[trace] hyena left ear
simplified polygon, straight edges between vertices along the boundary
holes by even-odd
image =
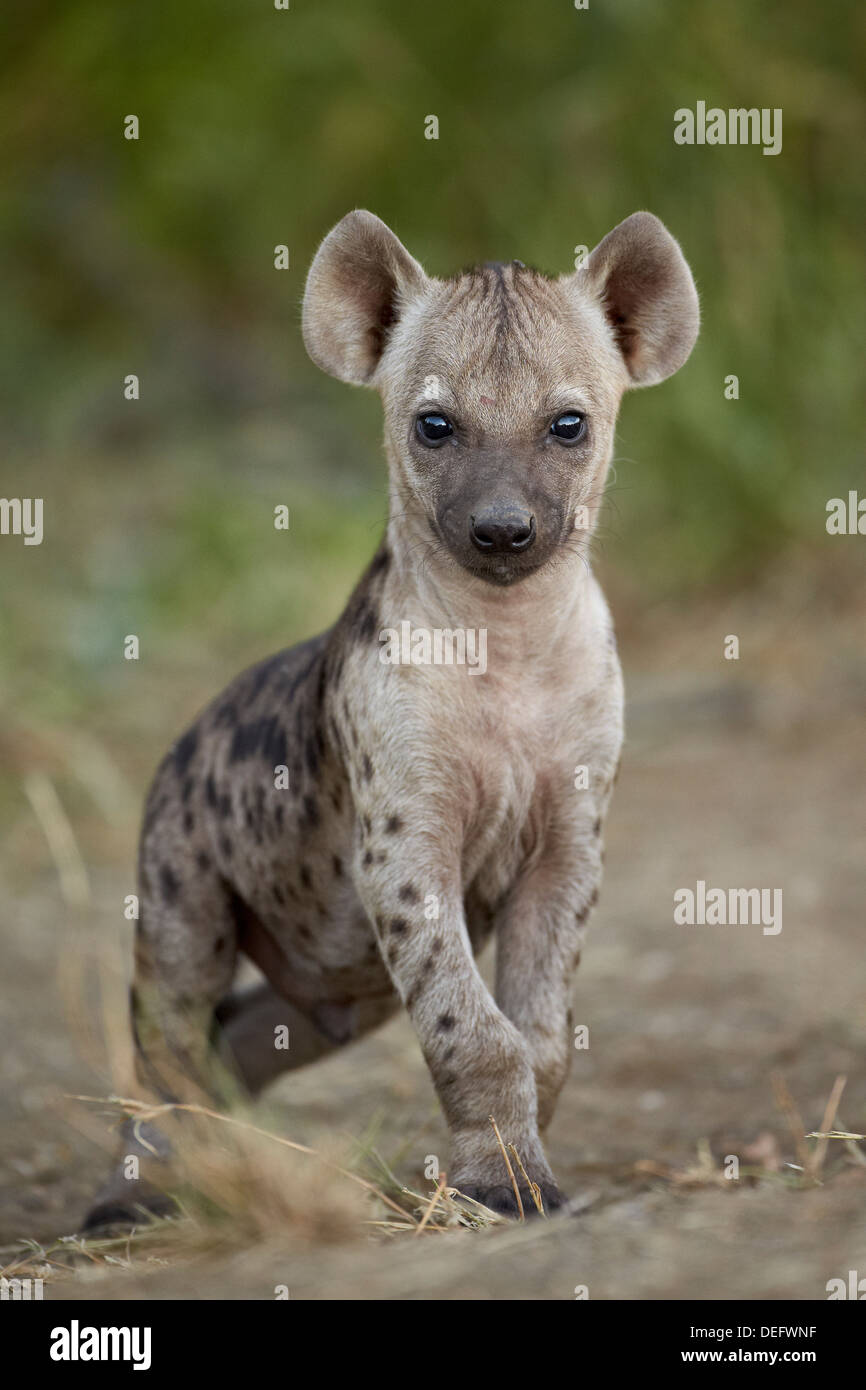
[[[634,386],[654,385],[676,372],[688,360],[699,330],[699,301],[692,276],[678,244],[659,219],[647,211],[635,213],[613,229],[593,250],[581,271],[575,272],[574,279],[599,297]]]
[[[302,328],[305,345],[313,362],[331,375],[353,384],[368,384],[378,366],[389,332],[398,319],[404,303],[427,282],[425,273],[391,230],[377,216],[363,209],[350,212],[331,230],[318,249],[307,278],[303,307]]]

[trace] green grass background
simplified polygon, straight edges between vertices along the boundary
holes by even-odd
[[[702,294],[703,333],[689,365],[665,386],[626,398],[600,547],[602,568],[639,609],[751,584],[772,567],[819,564],[829,544],[854,549],[863,540],[826,538],[824,503],[863,480],[862,447],[855,424],[863,396],[864,6],[799,0],[592,0],[586,12],[563,0],[407,4],[405,0],[296,0],[282,13],[267,0],[178,0],[173,4],[13,0],[4,7],[0,94],[2,284],[0,387],[3,403],[0,496],[44,496],[46,537],[39,548],[0,538],[0,660],[5,692],[37,746],[15,737],[12,758],[37,753],[46,730],[85,727],[151,762],[156,740],[242,664],[332,622],[385,522],[385,494],[377,399],[324,378],[305,357],[298,326],[304,273],[319,239],[349,208],[366,205],[388,221],[428,270],[445,275],[474,260],[517,257],[557,274],[635,208],[653,209],[681,241]],[[783,108],[784,150],[773,159],[756,147],[678,147],[672,140],[675,108],[708,105]],[[140,635],[141,663],[121,661],[122,638]],[[273,531],[273,506],[290,505],[291,531]],[[141,401],[123,400],[123,377],[140,375]],[[275,244],[290,246],[291,269],[273,269]],[[123,117],[139,115],[140,141],[123,139]],[[740,400],[724,400],[726,374],[739,375]],[[424,140],[424,117],[439,116],[440,140]]]

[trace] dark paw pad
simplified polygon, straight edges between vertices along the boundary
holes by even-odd
[[[482,1204],[498,1214],[513,1218],[519,1218],[519,1210],[513,1186],[509,1184],[490,1186],[478,1184],[458,1184],[458,1190],[464,1195]],[[549,1215],[564,1205],[564,1200],[554,1183],[541,1183],[540,1185],[542,1203],[545,1215]],[[539,1214],[533,1196],[524,1184],[520,1182],[519,1189],[524,1217],[533,1217]]]
[[[126,1230],[148,1224],[149,1220],[178,1216],[179,1210],[174,1200],[166,1194],[155,1192],[142,1197],[136,1202],[111,1199],[97,1202],[88,1212],[82,1230],[87,1233],[121,1228]]]

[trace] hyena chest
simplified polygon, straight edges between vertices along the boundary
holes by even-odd
[[[509,719],[507,708],[500,707],[497,720],[482,723],[471,747],[466,748],[467,781],[464,786],[467,810],[463,863],[463,890],[490,908],[503,899],[530,861],[541,853],[560,795],[567,764],[561,757],[566,753],[565,736],[557,721],[530,699]]]

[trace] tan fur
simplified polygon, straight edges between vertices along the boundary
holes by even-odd
[[[519,264],[484,267],[447,281],[429,278],[384,224],[367,212],[354,212],[336,227],[317,252],[307,284],[302,330],[313,361],[346,381],[373,384],[383,399],[392,509],[384,543],[333,631],[242,674],[171,751],[154,782],[142,842],[142,916],[134,997],[144,1078],[174,1093],[179,1073],[213,1087],[206,1021],[217,1011],[224,1051],[251,1088],[362,1034],[404,1003],[417,1033],[453,1137],[450,1182],[506,1211],[513,1202],[488,1116],[517,1148],[550,1207],[560,1200],[539,1137],[552,1116],[572,1050],[569,985],[602,874],[601,832],[622,744],[622,682],[607,606],[589,565],[588,544],[603,492],[620,398],[628,385],[652,384],[683,365],[698,332],[697,294],[679,248],[655,217],[640,212],[608,234],[581,270],[554,281]],[[383,665],[380,633],[408,621],[414,628],[486,630],[487,671],[473,674],[466,665]],[[530,548],[485,552],[478,517],[531,518]],[[251,996],[225,999],[239,949],[257,962],[270,982]],[[414,422],[426,410],[448,415],[454,436],[435,449],[419,441]],[[569,409],[588,418],[584,442],[566,447],[550,433],[550,421]],[[492,932],[497,946],[495,1000],[479,975],[474,954]],[[292,1050],[273,1054],[273,1024],[291,1018]],[[274,790],[273,766],[290,767],[291,791]],[[589,768],[589,789],[574,786],[580,766]],[[584,506],[590,525],[576,531],[573,519]]]

